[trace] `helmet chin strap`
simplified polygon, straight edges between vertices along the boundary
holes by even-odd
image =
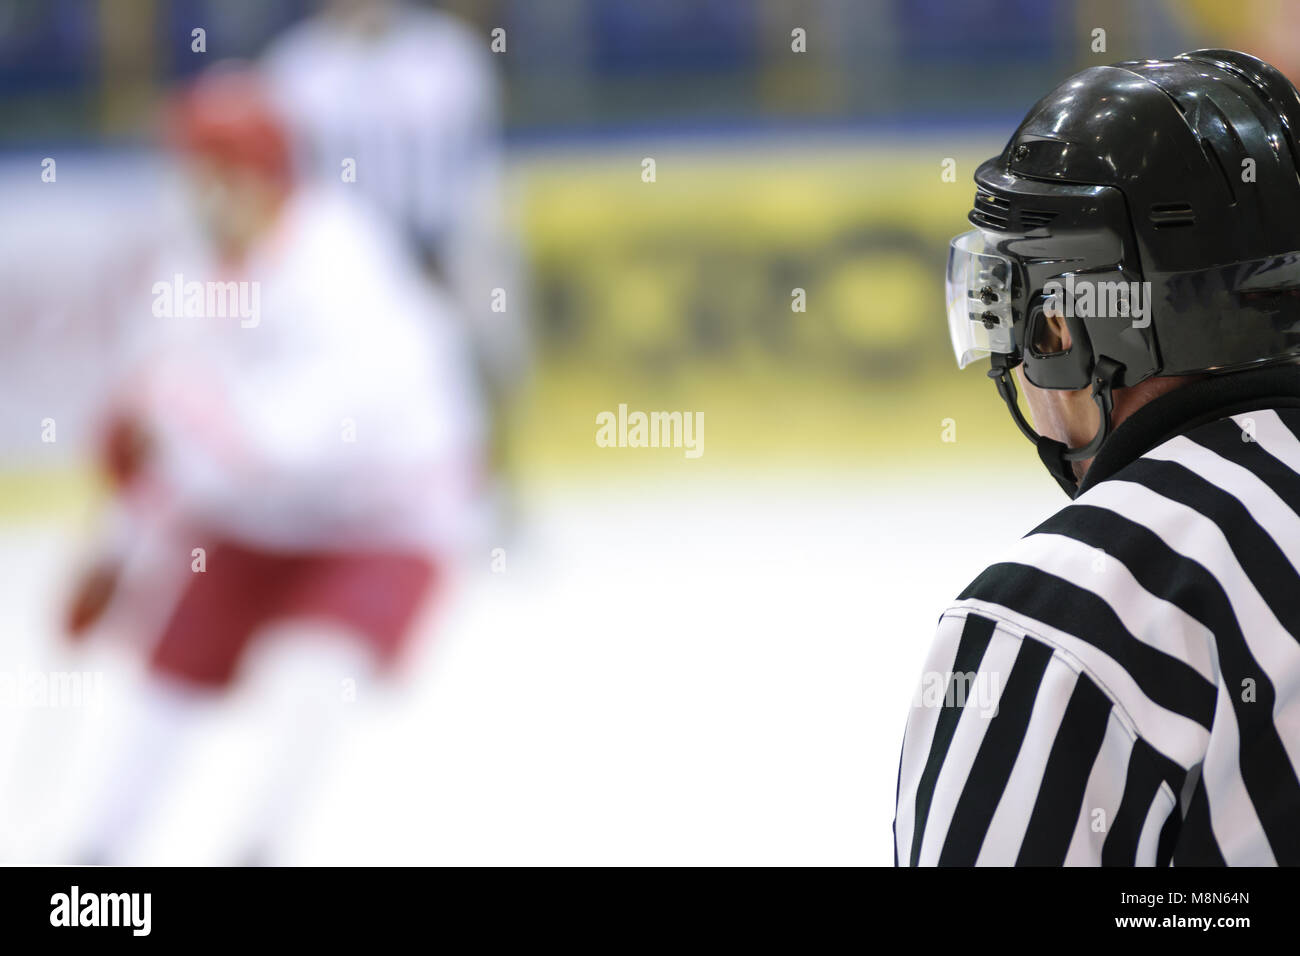
[[[1074,499],[1078,492],[1078,482],[1070,463],[1095,457],[1111,430],[1111,415],[1113,408],[1112,386],[1124,366],[1107,357],[1101,357],[1096,361],[1093,375],[1092,396],[1098,408],[1100,418],[1099,427],[1090,442],[1078,448],[1069,448],[1066,444],[1036,433],[1020,410],[1017,399],[1017,392],[1011,368],[1000,364],[995,356],[993,367],[988,372],[1018,428],[1036,447],[1041,461],[1067,495]]]

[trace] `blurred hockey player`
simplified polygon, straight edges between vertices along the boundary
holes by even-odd
[[[508,478],[507,423],[512,402],[526,373],[528,347],[522,286],[516,251],[507,231],[502,179],[500,96],[487,34],[477,35],[453,14],[396,0],[327,0],[320,12],[287,32],[266,50],[262,61],[275,98],[292,127],[300,166],[321,183],[361,195],[397,226],[426,270],[450,292],[466,322],[480,377],[491,409],[491,459],[496,472]]]
[[[452,558],[472,534],[481,452],[479,410],[468,357],[449,301],[430,286],[386,224],[341,193],[302,185],[294,177],[289,136],[259,78],[245,68],[211,70],[175,100],[165,114],[165,135],[184,163],[199,228],[193,247],[177,250],[156,269],[150,312],[137,323],[140,339],[106,415],[104,459],[116,489],[115,542],[87,573],[68,606],[68,629],[78,635],[91,629],[112,603],[112,612],[147,628],[143,593],[155,593],[179,570],[178,596],[166,604],[148,652],[148,684],[81,853],[109,863],[129,856],[170,770],[209,702],[234,685],[251,647],[271,644],[293,657],[291,684],[275,692],[291,720],[258,795],[250,853],[273,853],[275,837],[303,797],[341,707],[357,686],[397,664],[416,617],[439,589]],[[131,543],[162,540],[133,584]]]

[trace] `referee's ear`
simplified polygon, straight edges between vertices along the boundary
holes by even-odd
[[[1031,332],[1031,347],[1037,354],[1046,356],[1067,352],[1072,346],[1072,337],[1065,318],[1062,314],[1045,310],[1034,323]]]

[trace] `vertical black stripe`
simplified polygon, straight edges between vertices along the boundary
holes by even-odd
[[[1161,782],[1161,777],[1151,756],[1155,752],[1139,737],[1134,743],[1130,755],[1122,800],[1109,826],[1102,850],[1101,863],[1105,866],[1134,866],[1141,832]]]
[[[1208,866],[1225,867],[1226,862],[1219,848],[1212,829],[1208,798],[1203,774],[1198,781],[1187,810],[1174,854],[1174,864],[1179,867],[1190,866]]]
[[[1105,736],[1112,704],[1087,675],[1079,674],[1048,758],[1039,791],[1016,863],[1017,866],[1058,866],[1063,864],[1082,808],[1088,780]]]
[[[1157,849],[1156,866],[1164,867],[1169,865],[1172,859],[1175,847],[1178,841],[1182,820],[1179,810],[1176,806],[1162,827],[1159,837]]]
[[[968,614],[960,637],[941,712],[937,721],[926,764],[919,780],[915,802],[914,821],[909,865],[917,865],[935,785],[963,709],[957,703],[959,696],[955,691],[955,677],[959,675],[977,672],[995,628],[995,621],[975,614]]]
[[[938,862],[942,866],[974,866],[995,811],[1005,789],[1026,732],[1043,675],[1053,652],[1047,644],[1025,637],[998,701],[996,714],[991,719],[957,803]]]

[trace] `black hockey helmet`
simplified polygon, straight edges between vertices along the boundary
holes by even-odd
[[[1276,68],[1241,52],[1202,49],[1167,60],[1129,61],[1086,69],[1068,79],[1033,106],[1000,155],[978,166],[971,231],[951,241],[947,281],[949,326],[959,367],[987,352],[992,376],[1021,430],[1037,444],[1042,459],[1069,494],[1076,487],[1068,462],[1094,457],[1110,430],[1111,391],[1159,375],[1229,372],[1300,357],[1300,95]],[[1019,411],[1011,369],[1023,361],[1026,379],[1044,389],[1092,388],[1102,423],[1090,444],[1073,450],[1035,433]],[[1048,315],[1062,318],[1069,332],[1069,348],[1049,334]]]

